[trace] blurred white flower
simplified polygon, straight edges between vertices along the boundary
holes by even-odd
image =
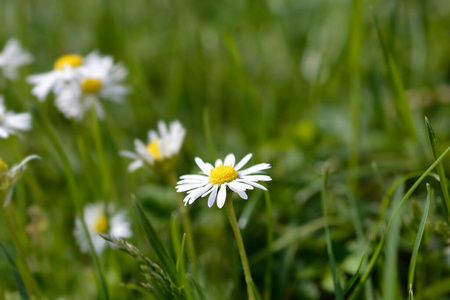
[[[30,155],[23,160],[18,164],[13,165],[10,169],[0,156],[0,196],[3,195],[4,197],[4,201],[3,206],[6,207],[9,203],[12,197],[13,188],[16,182],[20,176],[24,171],[26,169],[26,165],[30,160],[35,159],[40,159],[40,157],[36,155]]]
[[[122,82],[128,74],[127,70],[119,63],[114,65],[114,59],[110,56],[101,56],[96,50],[84,58],[83,64],[79,69],[78,78],[65,86],[57,93],[56,100],[56,105],[59,109],[67,118],[82,119],[86,110],[90,110],[95,103],[97,113],[100,119],[104,117],[104,112],[99,100],[101,99],[119,103],[123,102],[129,91],[128,87],[124,86]]]
[[[20,131],[30,131],[32,126],[31,121],[31,115],[28,113],[16,113],[12,111],[7,111],[4,103],[4,99],[2,95],[0,95],[0,138],[7,138],[11,135],[16,134]]]
[[[185,129],[179,121],[177,120],[171,122],[168,129],[163,121],[158,121],[158,127],[159,133],[154,130],[150,130],[148,133],[148,143],[146,144],[138,139],[134,139],[135,149],[136,153],[128,151],[121,151],[120,153],[122,156],[130,158],[135,160],[128,166],[128,171],[132,172],[141,167],[146,163],[152,167],[157,162],[161,162],[176,156],[179,152],[185,137]]]
[[[35,86],[32,88],[32,94],[36,96],[39,101],[44,101],[50,92],[53,91],[56,95],[60,93],[64,86],[69,85],[70,83],[78,78],[79,67],[83,64],[83,57],[77,54],[67,54],[60,57],[54,64],[54,70],[45,73],[28,76],[27,81]]]
[[[192,204],[197,198],[209,195],[208,202],[208,206],[212,207],[217,199],[217,206],[222,209],[226,199],[227,187],[232,191],[236,192],[242,199],[247,199],[246,190],[251,190],[255,187],[265,190],[267,188],[256,182],[261,181],[270,181],[272,178],[266,175],[256,174],[272,167],[266,163],[261,163],[241,171],[241,169],[251,158],[253,154],[247,154],[240,162],[235,165],[235,156],[230,153],[225,158],[224,162],[220,159],[216,160],[214,167],[211,163],[206,163],[197,156],[194,160],[201,170],[200,174],[196,175],[182,175],[176,187],[178,193],[187,191],[188,195],[184,199],[185,204]]]
[[[18,68],[24,65],[31,63],[33,60],[33,56],[24,50],[21,46],[20,42],[16,38],[12,38],[8,40],[8,41],[3,50],[0,54],[0,69],[5,77],[13,80],[17,78],[18,72]]]
[[[86,225],[95,250],[98,254],[102,253],[108,243],[108,242],[101,237],[98,233],[107,234],[119,238],[128,238],[132,236],[131,226],[127,219],[125,210],[121,210],[114,214],[114,210],[111,204],[107,206],[102,202],[97,202],[99,203],[87,204],[84,208],[83,214]],[[81,220],[78,217],[75,221],[75,227],[74,234],[80,247],[81,251],[85,253],[89,252],[89,243],[84,232]]]

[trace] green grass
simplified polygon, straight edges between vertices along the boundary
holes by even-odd
[[[124,0],[104,1],[0,0],[0,50],[10,37],[17,37],[34,56],[35,62],[21,69],[18,81],[0,79],[0,92],[11,110],[33,112],[33,132],[0,140],[0,156],[10,165],[33,153],[43,158],[32,162],[16,185],[7,220],[0,218],[0,242],[4,249],[0,254],[0,299],[23,299],[34,294],[43,299],[161,299],[139,286],[155,265],[144,263],[112,247],[98,256],[81,253],[73,235],[75,218],[86,203],[104,200],[125,211],[132,224],[133,237],[127,240],[167,273],[175,286],[169,291],[189,299],[246,299],[247,289],[233,233],[223,209],[209,208],[204,198],[187,207],[194,235],[186,234],[172,184],[147,167],[130,174],[126,171],[129,160],[118,155],[119,150],[132,150],[135,137],[145,141],[148,130],[156,127],[158,121],[179,119],[186,129],[186,138],[176,166],[176,176],[196,172],[195,155],[209,162],[233,152],[238,160],[248,153],[254,153],[250,164],[269,162],[273,167],[266,172],[274,179],[265,185],[269,192],[248,191],[249,200],[233,200],[257,295],[264,299],[412,299],[409,289],[413,280],[414,299],[448,299],[449,294],[450,267],[447,248],[450,234],[448,182],[450,134],[448,123],[450,112],[450,40],[448,36],[450,4],[443,0],[384,1],[269,0],[265,1]],[[124,104],[105,103],[106,121],[96,120],[94,111],[88,111],[82,123],[66,120],[53,104],[53,96],[41,104],[32,94],[26,76],[50,70],[58,57],[69,52],[84,55],[96,49],[119,60],[130,70],[126,83],[133,89]],[[321,192],[324,166],[329,167],[325,202]],[[8,226],[15,228],[16,235],[11,235]],[[141,200],[133,205],[132,195]],[[167,293],[162,284],[160,294]],[[196,247],[190,248],[191,237]]]

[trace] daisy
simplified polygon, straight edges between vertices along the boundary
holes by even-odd
[[[251,153],[246,155],[239,163],[235,164],[235,156],[231,153],[226,156],[224,162],[220,159],[216,160],[214,167],[211,163],[206,163],[197,156],[194,160],[201,170],[200,175],[187,175],[181,176],[177,186],[176,185],[177,192],[183,192],[187,191],[188,195],[184,199],[185,204],[192,204],[197,198],[209,195],[208,202],[208,206],[212,207],[216,201],[219,208],[223,207],[226,199],[227,187],[232,191],[237,193],[243,199],[247,199],[246,190],[251,190],[255,187],[266,191],[266,188],[257,182],[260,181],[271,181],[270,177],[266,175],[257,174],[271,167],[270,164],[264,163],[258,164],[244,170],[240,170],[252,157]]]
[[[119,151],[122,156],[130,158],[135,160],[128,166],[128,172],[132,172],[146,164],[153,166],[157,163],[166,161],[175,157],[179,152],[185,136],[185,129],[179,121],[176,120],[170,123],[169,129],[163,121],[158,121],[158,127],[159,133],[154,130],[150,130],[148,133],[148,141],[146,144],[138,139],[134,139],[135,149],[136,153],[128,151]]]
[[[118,238],[128,238],[132,236],[131,226],[127,219],[125,210],[118,211],[117,213],[113,214],[113,206],[111,205],[106,206],[102,201],[94,204],[87,204],[84,209],[83,214],[86,225],[95,250],[99,255],[104,250],[108,243],[108,242],[101,237],[99,233],[111,235]],[[75,221],[75,227],[74,234],[80,247],[82,252],[87,253],[89,250],[89,243],[86,237],[81,220],[78,217]]]
[[[103,109],[99,100],[102,99],[118,103],[123,102],[129,91],[128,87],[124,86],[122,82],[129,72],[120,63],[115,65],[114,60],[111,56],[101,56],[96,50],[84,58],[83,64],[78,70],[77,78],[62,88],[57,94],[55,103],[59,110],[68,118],[73,118],[79,121],[83,118],[84,112],[91,109],[94,104],[100,119],[104,117]]]
[[[55,61],[53,70],[46,73],[40,74],[32,75],[27,78],[28,82],[34,85],[31,93],[36,96],[39,101],[44,101],[50,92],[57,94],[67,85],[78,77],[79,68],[83,63],[83,57],[77,54],[67,54],[62,56],[57,60]]]
[[[9,40],[0,54],[0,69],[3,75],[7,78],[13,80],[17,78],[18,72],[18,68],[24,65],[31,63],[33,60],[33,56],[27,52],[21,47],[20,43],[17,39],[11,38]]]
[[[15,134],[19,131],[27,131],[31,130],[31,115],[28,113],[16,113],[12,111],[7,111],[4,103],[4,99],[2,95],[0,95],[0,138],[8,138],[10,135]]]
[[[30,155],[23,160],[18,164],[13,165],[10,169],[0,156],[0,196],[5,196],[3,206],[6,207],[9,203],[12,197],[13,188],[16,182],[20,176],[24,171],[26,169],[26,165],[30,160],[35,159],[40,159],[40,157],[36,155]]]

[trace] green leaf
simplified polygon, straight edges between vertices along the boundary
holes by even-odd
[[[273,251],[274,229],[274,225],[272,205],[271,200],[270,193],[267,191],[265,194],[266,209],[267,227],[267,245],[266,249],[267,257],[267,261],[265,270],[264,283],[264,299],[267,300],[271,299],[272,272],[273,264],[273,259],[272,255]]]
[[[436,167],[439,178],[439,179],[443,194],[447,211],[449,217],[450,215],[450,198],[448,190],[447,182],[444,168],[442,163],[441,163]],[[430,123],[427,117],[425,117],[425,123],[427,130],[427,134],[432,150],[435,161],[441,154],[440,152],[438,142],[434,132]]]
[[[136,215],[137,215],[139,222],[144,230],[149,241],[156,253],[161,262],[163,268],[169,275],[175,284],[180,285],[180,280],[179,275],[177,271],[176,266],[173,260],[166,249],[151,223],[144,210],[141,203],[133,195],[133,203]]]
[[[398,280],[398,249],[400,242],[400,238],[401,222],[400,213],[399,213],[392,217],[392,222],[389,230],[386,234],[386,245],[384,266],[383,275],[384,282],[383,299],[386,300],[394,300],[398,294],[399,288],[397,284]],[[393,196],[391,212],[399,204],[404,194],[404,185],[400,185],[396,190]]]
[[[408,278],[408,285],[407,289],[410,294],[410,298],[413,297],[412,288],[414,281],[414,275],[417,258],[418,251],[422,240],[428,215],[432,196],[432,192],[429,184],[427,184],[427,194],[426,205],[423,214],[419,229],[417,234],[409,267]]]
[[[360,270],[363,264],[365,257],[365,253],[363,253],[358,267],[356,271],[347,283],[344,288],[343,291],[344,294],[347,294],[351,289],[357,280],[359,275]]]
[[[397,67],[395,62],[391,55],[385,42],[375,15],[372,10],[372,15],[374,24],[381,48],[382,50],[385,63],[389,76],[394,94],[394,106],[398,115],[403,123],[406,131],[411,138],[414,139],[416,138],[416,131],[411,111],[408,102],[404,86]]]
[[[323,182],[321,194],[322,210],[323,210],[324,222],[325,235],[327,247],[328,256],[329,256],[332,273],[336,299],[339,300],[344,300],[339,279],[339,277],[336,265],[332,246],[327,217],[326,191],[326,187],[328,174],[328,169],[326,169],[323,176]]]
[[[410,197],[415,190],[420,184],[431,172],[443,159],[450,151],[450,147],[448,147],[431,166],[427,169],[407,192],[400,203],[393,212],[388,223],[387,228],[384,234],[383,234],[371,259],[368,266],[362,275],[360,280],[350,297],[347,299],[352,300],[359,296],[359,292],[363,285],[370,275],[381,253],[384,246],[385,240],[386,232],[388,232],[391,225],[392,220],[396,217],[401,207]]]
[[[5,255],[12,269],[14,278],[16,282],[18,289],[20,295],[22,300],[29,300],[29,297],[25,287],[25,285],[18,269],[14,262],[14,261],[7,251],[2,243],[0,241],[0,247],[2,251]]]

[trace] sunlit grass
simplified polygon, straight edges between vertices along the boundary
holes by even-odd
[[[29,164],[15,185],[13,196],[0,219],[0,299],[25,299],[26,295],[44,299],[158,299],[246,299],[249,292],[263,299],[448,299],[450,274],[448,243],[450,236],[448,178],[450,135],[449,38],[450,4],[445,1],[331,1],[315,0],[295,1],[273,0],[259,2],[231,0],[226,3],[203,1],[155,1],[133,0],[96,1],[0,0],[0,50],[10,37],[16,37],[34,57],[34,62],[20,68],[16,81],[0,72],[0,92],[9,110],[32,113],[33,130],[0,140],[0,156],[9,166],[34,153],[43,159]],[[51,70],[58,57],[71,52],[85,56],[95,49],[121,63],[130,71],[124,83],[131,88],[125,103],[102,102],[106,120],[98,120],[95,106],[86,112],[81,122],[66,119],[54,104],[54,95],[39,103],[25,77]],[[194,205],[180,206],[186,194],[176,194],[175,185],[180,175],[197,173],[194,156],[210,161],[234,152],[237,158],[251,152],[255,162],[270,162],[268,191],[248,191],[248,201],[235,196],[233,203],[238,227],[248,260],[254,290],[247,286],[237,246],[225,209],[207,206],[208,197],[197,199]],[[86,204],[102,200],[126,211],[134,236],[124,241],[112,239],[121,249],[110,247],[101,253],[82,254],[73,234],[75,221]],[[179,120],[187,130],[183,145],[167,174],[148,164],[132,173],[126,171],[131,160],[119,155],[120,150],[135,150],[134,139],[147,140],[147,132],[161,121]],[[323,187],[323,169],[329,172]],[[156,291],[141,282],[154,284]]]

